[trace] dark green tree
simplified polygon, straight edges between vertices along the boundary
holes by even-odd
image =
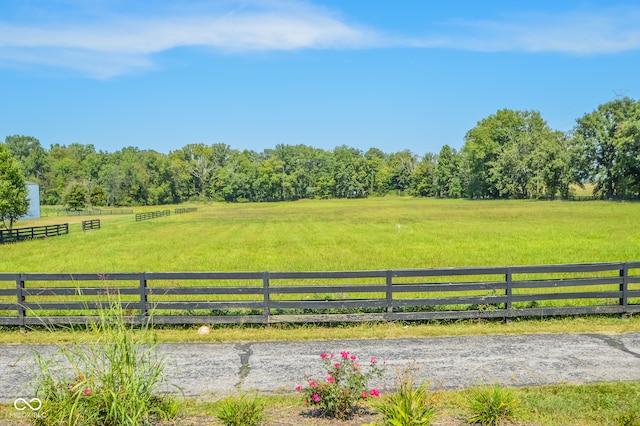
[[[25,215],[28,211],[29,202],[28,199],[28,192],[22,168],[18,162],[11,154],[8,148],[5,144],[0,144],[0,219],[4,227],[8,229],[12,229],[14,222],[20,217]]]
[[[25,178],[40,182],[45,174],[47,165],[47,153],[42,147],[39,140],[34,137],[28,136],[14,135],[5,137],[5,143],[14,157],[22,166]]]
[[[71,210],[77,211],[82,210],[86,207],[86,203],[88,196],[88,192],[86,187],[78,183],[74,183],[64,195],[64,201],[66,206]]]
[[[455,198],[460,198],[463,194],[461,175],[462,160],[460,155],[455,149],[445,144],[441,149],[437,159],[437,163],[434,175],[434,195],[438,197]]]
[[[629,176],[633,172],[634,154],[637,150],[634,142],[638,140],[634,136],[635,123],[640,119],[640,103],[625,97],[601,105],[594,111],[578,119],[574,131],[575,143],[582,148],[589,179],[596,184],[594,190],[594,195],[607,199],[625,196],[630,183]]]
[[[434,196],[435,194],[435,181],[437,162],[437,156],[431,153],[427,153],[420,161],[417,165],[412,176],[412,193],[417,196],[425,197]]]

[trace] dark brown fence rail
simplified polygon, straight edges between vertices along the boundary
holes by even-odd
[[[100,229],[101,225],[100,219],[93,219],[89,220],[83,220],[82,223],[82,229],[83,231]]]
[[[156,324],[229,323],[257,323],[340,322],[430,320],[472,318],[496,318],[507,319],[519,317],[589,314],[629,314],[640,312],[640,262],[534,266],[418,269],[333,272],[201,272],[78,274],[18,273],[0,273],[0,324],[25,326],[46,323],[75,323],[87,321],[98,309],[116,302],[121,304],[131,321],[146,321],[151,315]]]
[[[174,211],[175,214],[181,214],[186,213],[193,212],[197,211],[197,208],[193,207],[189,208],[176,208]]]
[[[62,235],[69,233],[68,223],[60,224],[43,226],[20,228],[16,228],[9,230],[0,230],[0,244],[20,241],[37,238],[43,238]]]
[[[140,221],[158,218],[158,217],[169,216],[171,212],[167,208],[167,210],[149,212],[143,213],[139,213],[135,215],[135,219],[136,221]]]
[[[57,211],[57,216],[76,216],[115,215],[124,215],[133,214],[133,210],[129,209],[118,209],[110,210],[96,209],[91,210],[61,210]]]

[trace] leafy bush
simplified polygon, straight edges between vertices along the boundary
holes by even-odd
[[[468,399],[468,405],[473,415],[469,419],[469,423],[485,425],[498,425],[500,421],[513,417],[516,411],[518,403],[514,395],[512,390],[503,387],[496,383],[491,386],[477,386],[470,389],[470,395]]]
[[[100,320],[89,324],[90,330],[97,340],[91,343],[76,343],[69,345],[59,345],[59,356],[48,360],[39,355],[34,358],[37,368],[35,393],[42,403],[41,414],[34,422],[39,425],[98,425],[117,426],[126,424],[134,426],[148,423],[150,419],[174,419],[178,413],[178,402],[172,395],[161,394],[159,388],[163,381],[164,359],[158,358],[155,351],[156,345],[155,340],[148,326],[143,326],[138,329],[127,325],[120,303],[113,303],[110,308],[100,311]]]
[[[296,389],[305,395],[305,403],[320,407],[322,415],[339,419],[346,419],[352,417],[357,401],[371,396],[378,397],[380,392],[376,389],[369,389],[368,382],[373,377],[381,377],[385,370],[384,363],[381,367],[375,358],[370,358],[368,371],[364,372],[358,362],[357,357],[344,350],[338,359],[333,353],[322,353],[320,356],[327,372],[325,379],[320,381],[307,379],[307,387],[298,386]]]
[[[246,393],[242,393],[237,396],[232,396],[224,398],[218,403],[216,416],[223,422],[225,426],[256,426],[264,423],[265,419],[264,410],[266,402],[256,394],[252,398],[248,397]]]
[[[422,381],[417,387],[416,368],[412,365],[401,371],[398,371],[395,378],[395,392],[385,397],[383,401],[375,405],[381,413],[384,419],[383,426],[415,426],[430,425],[433,421],[436,415],[435,402],[435,395],[428,391],[428,383]]]

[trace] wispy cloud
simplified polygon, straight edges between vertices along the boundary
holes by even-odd
[[[536,52],[553,52],[582,55],[608,54],[640,49],[640,8],[619,6],[599,10],[581,11],[570,11],[562,13],[542,13],[538,12],[513,14],[499,20],[452,20],[443,24],[445,36],[438,38],[437,44],[441,47],[488,52],[511,51]],[[434,46],[434,38],[427,45]]]
[[[593,12],[569,12],[555,15],[538,13],[512,15],[498,20],[453,20],[423,29],[428,36],[410,37],[393,34],[350,22],[334,11],[296,0],[254,0],[222,3],[230,9],[224,10],[207,7],[190,7],[188,2],[178,4],[180,8],[152,14],[118,14],[112,10],[85,20],[73,17],[28,23],[0,22],[0,65],[39,64],[76,69],[99,78],[106,78],[136,70],[154,67],[154,54],[176,48],[202,46],[228,52],[316,49],[358,49],[394,46],[432,48],[448,48],[477,51],[557,52],[588,55],[640,49],[640,8],[621,7]],[[213,4],[205,1],[198,6]]]
[[[19,25],[0,22],[0,61],[38,63],[80,69],[96,77],[109,77],[134,70],[153,66],[153,54],[175,48],[183,47],[202,46],[230,52],[314,49],[356,49],[380,46],[389,42],[390,38],[368,28],[348,23],[328,10],[303,3],[293,2],[263,2],[250,3],[254,7],[234,9],[227,12],[214,11],[206,15],[184,12],[180,15],[149,17],[111,17],[102,21],[88,24],[59,24]]]

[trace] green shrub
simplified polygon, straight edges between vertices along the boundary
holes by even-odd
[[[161,393],[159,388],[163,381],[164,359],[158,358],[155,351],[156,345],[153,334],[148,326],[137,328],[127,325],[120,303],[113,303],[110,308],[101,311],[99,321],[89,323],[89,329],[96,338],[95,342],[83,343],[77,342],[70,345],[59,345],[59,355],[51,360],[38,355],[35,357],[36,369],[36,379],[35,394],[43,403],[38,417],[34,420],[35,424],[44,426],[53,425],[105,425],[109,426],[130,425],[134,426],[147,423],[152,419],[174,419],[178,413],[178,401],[171,395]]]
[[[517,406],[517,401],[512,390],[503,387],[496,383],[490,386],[482,385],[470,389],[470,395],[468,398],[468,406],[472,414],[468,422],[472,424],[491,425],[498,425],[500,421],[514,417]]]
[[[358,361],[356,356],[346,351],[342,351],[339,358],[330,353],[322,353],[320,356],[325,366],[327,373],[324,380],[313,380],[307,379],[307,387],[299,386],[295,389],[305,394],[305,403],[319,407],[323,416],[339,419],[346,419],[351,417],[358,401],[370,396],[378,397],[380,392],[376,389],[369,389],[368,382],[374,376],[381,377],[384,371],[384,363],[381,367],[375,358],[370,358],[368,371],[364,372]]]
[[[225,426],[256,426],[262,424],[265,420],[264,410],[265,406],[264,400],[256,395],[249,397],[246,394],[242,393],[237,396],[233,396],[222,399],[218,404],[216,416],[223,422]]]
[[[435,402],[436,399],[434,394],[428,391],[428,383],[422,382],[416,387],[416,368],[410,366],[402,370],[397,372],[395,379],[395,392],[385,397],[383,401],[375,405],[381,413],[384,419],[383,426],[415,426],[430,425],[433,421],[436,415]]]

